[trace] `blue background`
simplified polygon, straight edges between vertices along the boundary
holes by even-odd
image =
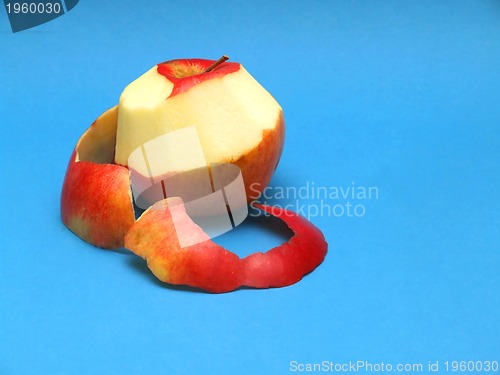
[[[51,22],[17,34],[11,33],[6,13],[0,14],[1,66],[1,157],[3,213],[0,217],[0,374],[76,374],[289,373],[290,361],[304,363],[366,360],[372,363],[422,363],[458,360],[500,360],[499,136],[500,116],[500,3],[496,1],[349,1],[232,1],[96,1],[82,1],[71,12]],[[78,137],[99,114],[116,103],[124,86],[158,62],[179,57],[217,58],[224,53],[242,64],[276,97],[284,109],[287,128],[285,151],[271,186],[302,186],[311,181],[317,186],[377,186],[380,197],[357,202],[366,206],[365,217],[319,216],[310,219],[324,231],[330,250],[322,266],[297,284],[283,289],[238,291],[218,296],[166,287],[151,277],[143,262],[129,254],[97,249],[78,239],[60,223],[59,196],[67,162]],[[241,254],[269,248],[287,239],[280,229],[252,222],[217,240]],[[344,204],[343,198],[330,204]]]

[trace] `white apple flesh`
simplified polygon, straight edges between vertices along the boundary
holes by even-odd
[[[284,140],[284,125],[281,106],[239,63],[224,63],[209,73],[202,71],[214,61],[197,59],[185,60],[172,61],[155,66],[125,88],[119,102],[115,160],[117,164],[128,166],[128,158],[134,150],[149,141],[170,132],[195,125],[207,163],[233,163],[239,166],[242,172],[249,201],[256,198],[256,193],[267,186],[280,158]],[[184,172],[183,161],[179,159],[175,170],[163,170],[164,174]],[[163,66],[171,74],[159,74]],[[144,170],[139,172],[148,177],[148,171]],[[182,149],[186,145],[180,144],[175,147]],[[176,154],[176,150],[170,150],[169,155]]]

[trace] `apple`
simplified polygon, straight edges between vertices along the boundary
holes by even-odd
[[[284,140],[284,124],[281,108],[274,98],[253,79],[240,64],[225,62],[225,58],[217,61],[197,59],[174,60],[159,64],[132,83],[122,93],[119,105],[103,113],[84,134],[78,142],[69,162],[61,197],[61,214],[63,223],[81,238],[97,246],[105,248],[115,248],[123,246],[123,237],[135,220],[130,183],[130,172],[127,158],[133,150],[152,138],[176,129],[195,124],[208,164],[232,162],[240,168],[243,177],[246,194],[249,201],[258,197],[260,191],[267,186],[280,158]],[[195,181],[199,174],[192,170],[181,170],[175,170]],[[181,143],[180,148],[189,146]]]
[[[144,167],[135,169],[130,166],[130,155],[148,143],[166,134],[195,127],[204,159],[210,169],[210,183],[213,189],[219,189],[229,181],[236,186],[244,185],[248,201],[253,201],[268,184],[281,156],[284,139],[284,122],[281,108],[271,95],[251,77],[239,63],[226,62],[227,56],[218,60],[186,59],[174,60],[159,64],[130,84],[122,93],[119,104],[103,113],[80,138],[70,158],[61,194],[61,215],[63,223],[80,238],[96,246],[107,248],[125,247],[145,259],[153,273],[161,280],[172,284],[187,285],[215,293],[227,292],[243,286],[258,288],[280,287],[293,284],[317,267],[323,260],[327,251],[327,244],[321,232],[305,219],[290,211],[257,204],[252,205],[282,219],[295,234],[289,241],[264,253],[256,253],[241,259],[235,254],[211,241],[209,235],[185,212],[190,203],[176,197],[162,199],[147,209],[136,222],[131,186],[134,174],[139,174],[145,179],[153,177]],[[179,138],[169,151],[175,160],[165,169],[156,170],[155,178],[174,177],[184,185],[196,184],[204,172],[191,168],[189,161],[174,156],[195,154],[192,144]],[[245,197],[238,201],[230,190],[224,188],[226,202],[238,202],[246,208]],[[231,165],[238,173],[217,171],[216,165]],[[162,167],[163,161],[160,155],[154,162]],[[188,239],[186,246],[180,242],[183,237]],[[204,220],[214,220],[211,215]]]
[[[116,133],[118,107],[114,107],[101,115],[82,136],[75,147],[69,162],[61,194],[61,215],[63,223],[72,231],[82,239],[96,246],[107,248],[122,248],[125,234],[135,221],[130,185],[128,168],[113,164]]]
[[[323,261],[327,251],[327,244],[321,232],[313,225],[301,216],[288,210],[275,208],[263,205],[253,205],[271,214],[282,219],[294,233],[289,241],[264,253],[254,253],[241,260],[237,255],[213,242],[189,217],[180,198],[175,197],[159,201],[147,210],[143,214],[127,233],[125,237],[125,247],[146,260],[149,268],[158,279],[171,284],[186,285],[215,293],[229,292],[243,286],[258,288],[281,287],[293,284],[301,280],[303,276],[312,271]],[[174,226],[173,216],[184,231],[194,237],[195,246],[180,247],[177,234],[180,228]]]
[[[127,86],[120,97],[118,115],[115,161],[119,165],[128,166],[130,154],[144,144],[164,134],[195,125],[207,164],[218,163],[234,163],[241,169],[248,201],[255,200],[268,184],[279,162],[284,142],[284,121],[281,107],[271,95],[239,63],[227,62],[225,56],[217,61],[200,59],[183,59],[173,60],[158,64]],[[135,171],[146,179],[152,177],[161,178],[188,170],[178,157],[179,163],[175,170],[162,170],[151,177],[145,169]],[[175,147],[182,148],[188,145],[180,144]],[[169,151],[175,155],[176,149]]]

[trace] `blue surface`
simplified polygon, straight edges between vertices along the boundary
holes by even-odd
[[[190,373],[289,374],[292,360],[301,363],[368,361],[372,363],[432,363],[456,360],[500,360],[499,134],[500,120],[500,4],[496,1],[351,2],[333,1],[289,1],[280,5],[266,1],[211,2],[207,1],[174,2],[82,1],[70,13],[33,29],[12,35],[5,11],[0,16],[1,141],[2,198],[0,270],[0,374],[177,374]],[[326,187],[377,187],[378,199],[327,199],[326,204],[362,204],[366,211],[363,217],[324,215],[310,219],[322,229],[330,246],[325,263],[299,283],[283,289],[238,291],[220,296],[165,288],[150,275],[142,262],[132,255],[100,250],[81,241],[60,223],[59,196],[67,162],[78,137],[99,114],[116,103],[124,86],[157,62],[180,57],[216,58],[224,54],[241,63],[274,95],[284,108],[287,127],[285,151],[271,186],[303,186],[309,183]],[[217,240],[241,253],[264,249],[283,240],[283,233],[248,225]],[[319,204],[318,199],[301,199],[299,204]],[[271,199],[272,203],[283,204],[291,200]]]

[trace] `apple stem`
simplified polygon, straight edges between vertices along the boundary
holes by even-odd
[[[224,55],[216,61],[203,71],[203,73],[206,73],[211,71],[218,66],[229,59],[230,58],[226,55]]]

